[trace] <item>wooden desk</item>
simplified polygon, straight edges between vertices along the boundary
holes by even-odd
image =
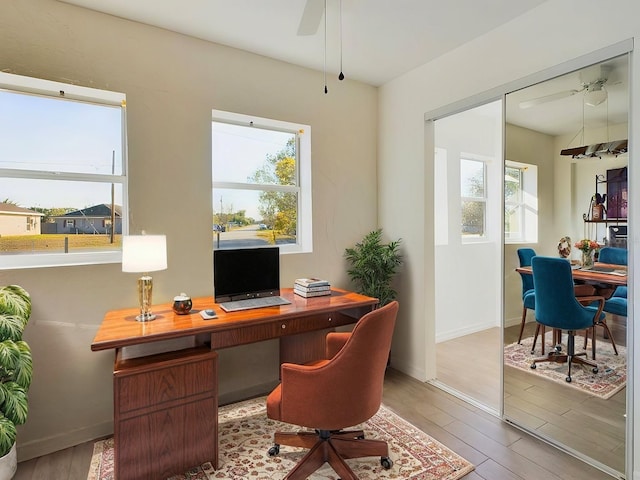
[[[338,289],[332,289],[332,295],[307,299],[293,294],[293,289],[284,289],[281,295],[292,302],[288,305],[226,313],[208,297],[193,299],[193,309],[189,315],[178,315],[173,312],[171,303],[153,306],[156,320],[149,322],[137,322],[138,307],[107,312],[90,348],[95,351],[112,349],[116,351],[114,367],[114,412],[115,478],[119,480],[155,480],[183,472],[193,466],[209,461],[218,468],[217,415],[217,349],[280,338],[280,361],[302,363],[324,357],[324,336],[335,327],[356,323],[361,316],[375,307],[377,299]],[[182,350],[137,358],[122,358],[122,348],[165,340],[196,336],[210,339],[206,344]],[[197,312],[211,308],[215,309],[218,319],[204,320]]]

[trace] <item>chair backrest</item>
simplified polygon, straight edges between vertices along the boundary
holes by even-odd
[[[599,252],[598,261],[603,263],[621,265],[628,265],[628,253],[627,249],[623,248],[615,247],[603,247]]]
[[[352,335],[341,350],[333,358],[329,363],[334,372],[333,383],[337,393],[355,403],[355,407],[364,422],[378,411],[382,399],[384,376],[390,352],[392,338],[399,306],[398,301],[393,301],[386,305],[368,313],[359,320],[352,331]],[[334,414],[340,416],[339,411]]]
[[[534,256],[536,256],[536,252],[531,248],[519,248],[517,252],[519,259],[520,267],[531,266],[531,261]],[[524,297],[524,293],[534,288],[532,275],[524,274],[520,274],[522,281],[522,293]]]
[[[566,259],[540,256],[536,256],[532,260],[533,279],[535,288],[535,320],[544,325],[565,330],[578,330],[587,328],[592,326],[595,312],[586,308],[575,299],[574,285],[570,263]]]

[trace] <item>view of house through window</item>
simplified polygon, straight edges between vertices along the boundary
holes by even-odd
[[[8,74],[0,73],[0,126],[0,268],[10,268],[118,261],[123,223],[123,208],[126,186],[126,148],[124,118],[124,95],[120,94]]]
[[[213,232],[214,248],[222,249],[279,245],[282,251],[301,251],[305,245],[303,232],[310,229],[310,153],[309,142],[310,130],[309,126],[222,112],[214,110],[212,125],[212,172]]]

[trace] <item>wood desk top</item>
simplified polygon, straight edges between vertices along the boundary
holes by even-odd
[[[627,285],[627,275],[618,273],[603,272],[595,270],[585,270],[578,268],[572,269],[573,279],[575,279],[617,286],[623,286]],[[607,264],[595,262],[595,267],[613,268],[619,272],[628,270],[626,266]],[[520,267],[516,268],[517,273],[532,274],[532,268],[530,267]]]
[[[325,314],[348,309],[365,307],[372,308],[378,303],[377,299],[344,290],[332,288],[332,295],[311,298],[307,299],[293,293],[293,289],[281,289],[281,296],[289,300],[292,304],[227,313],[218,304],[214,303],[213,296],[193,299],[193,307],[189,315],[176,315],[172,309],[173,302],[152,306],[152,311],[156,316],[155,320],[147,322],[137,322],[134,317],[140,313],[138,307],[107,312],[91,345],[91,351],[105,350],[169,339],[184,337],[205,333],[213,333],[272,322],[290,318],[297,318],[312,315]],[[218,319],[204,320],[199,313],[202,309],[215,309]]]

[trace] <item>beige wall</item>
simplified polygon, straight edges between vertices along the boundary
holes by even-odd
[[[131,232],[166,233],[168,244],[168,270],[154,274],[154,302],[166,302],[182,290],[195,297],[212,295],[212,212],[210,156],[210,117],[212,108],[312,125],[314,253],[285,256],[282,260],[282,286],[290,286],[296,277],[314,275],[331,279],[334,285],[348,287],[343,251],[376,226],[377,89],[352,81],[329,83],[330,94],[324,95],[321,73],[51,0],[5,0],[0,3],[0,69],[7,72],[123,92],[127,94]],[[30,416],[19,432],[19,456],[21,460],[112,432],[112,352],[90,352],[90,344],[106,310],[136,305],[135,275],[121,273],[119,264],[108,265],[22,270],[0,272],[0,282],[22,284],[33,296],[33,314],[25,335],[33,350],[35,374],[30,394]],[[277,344],[271,342],[220,352],[220,382],[222,399],[232,399],[277,381]]]
[[[534,165],[538,166],[538,242],[529,244],[507,244],[504,248],[504,318],[508,325],[520,322],[522,311],[522,284],[519,274],[514,270],[519,264],[517,254],[517,249],[523,247],[530,247],[540,254],[555,255],[557,245],[547,240],[556,238],[553,227],[556,210],[554,206],[554,137],[513,125],[507,125],[505,141],[505,159]]]

